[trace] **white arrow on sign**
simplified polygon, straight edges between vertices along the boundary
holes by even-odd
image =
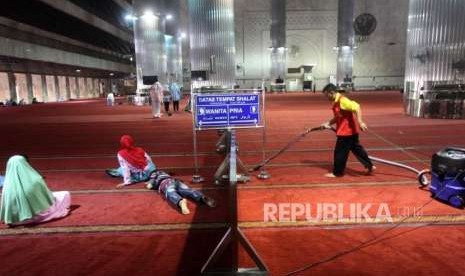
[[[229,121],[232,123],[255,123],[255,124],[257,123],[257,119],[253,119],[255,120],[241,120]]]
[[[227,123],[227,121],[215,121],[207,122],[199,121],[199,125],[205,125],[214,124],[218,124]]]

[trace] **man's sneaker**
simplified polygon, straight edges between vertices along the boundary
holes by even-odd
[[[190,211],[187,206],[187,201],[186,199],[182,199],[179,203],[179,207],[181,208],[182,215],[183,214],[185,215],[190,214]]]
[[[118,171],[119,170],[113,169],[107,169],[106,168],[105,173],[108,175],[112,177],[120,177],[120,175]]]
[[[327,173],[325,174],[324,175],[324,176],[329,178],[333,178],[338,177],[332,173]]]
[[[211,208],[215,208],[217,205],[216,201],[212,198],[207,196],[203,196],[202,198],[202,202]]]

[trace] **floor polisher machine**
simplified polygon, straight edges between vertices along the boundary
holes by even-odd
[[[435,153],[432,158],[431,169],[431,183],[429,189],[434,198],[457,208],[461,208],[465,207],[465,149],[452,147],[447,147]]]

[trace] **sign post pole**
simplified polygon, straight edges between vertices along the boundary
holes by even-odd
[[[262,111],[263,109],[262,116],[263,127],[262,130],[262,164],[265,164],[266,156],[266,128],[265,107],[266,109],[265,100],[265,92],[264,94],[265,89],[264,84],[264,80],[261,87],[262,89]],[[267,179],[271,177],[269,173],[266,171],[265,166],[267,165],[263,165],[261,168],[260,172],[257,176],[257,178],[262,179]]]
[[[197,148],[197,134],[195,129],[193,129],[193,133],[194,159],[195,173],[192,178],[192,182],[195,183],[199,183],[204,181],[204,179],[199,173],[198,155]]]
[[[257,252],[239,227],[238,218],[237,182],[244,178],[244,176],[239,177],[238,169],[245,169],[237,155],[238,149],[236,134],[236,129],[247,128],[264,128],[264,97],[263,89],[254,89],[252,90],[236,90],[208,91],[211,93],[194,93],[192,98],[193,102],[194,132],[209,129],[226,129],[224,145],[228,145],[227,156],[215,175],[216,178],[221,178],[225,175],[229,181],[229,198],[230,216],[229,227],[216,247],[201,269],[201,275],[269,275],[269,270]],[[230,260],[231,264],[226,270],[221,272],[215,271],[209,271],[211,264],[218,260],[228,247],[231,249]],[[256,267],[249,269],[239,268],[239,260],[238,256],[239,248],[240,244],[256,264]],[[263,143],[262,147],[263,155],[265,155],[265,138],[266,134],[263,129]],[[196,146],[197,142],[195,132],[194,134],[194,150],[197,151]],[[267,174],[263,169],[261,173]],[[198,165],[196,160],[196,169]]]
[[[204,181],[204,179],[199,173],[198,155],[197,142],[197,133],[195,125],[195,121],[193,127],[193,139],[194,159],[194,163],[195,171],[193,176],[192,177],[192,182],[195,183],[199,183]],[[193,104],[195,100],[195,95],[191,93],[191,109],[195,117],[196,112],[197,112],[195,103]]]

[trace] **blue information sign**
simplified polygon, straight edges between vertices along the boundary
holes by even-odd
[[[260,124],[260,98],[259,94],[251,93],[239,93],[237,94],[217,94],[197,95],[195,98],[196,111],[195,118],[195,124],[196,128],[212,128],[242,126],[256,126]]]

